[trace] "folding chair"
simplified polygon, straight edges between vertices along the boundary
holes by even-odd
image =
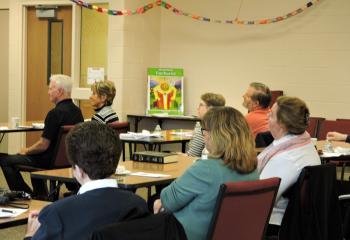
[[[209,240],[227,240],[231,239],[250,240],[264,239],[265,233],[274,204],[280,182],[280,178],[274,178],[252,181],[226,183],[221,185],[212,219],[209,228],[207,238]]]

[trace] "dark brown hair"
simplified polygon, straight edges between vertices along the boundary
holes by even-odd
[[[294,97],[281,96],[277,100],[277,107],[278,105],[277,114],[277,119],[280,124],[283,125],[288,133],[298,135],[304,133],[309,125],[309,114],[310,116],[309,110],[305,102],[298,98]]]
[[[201,95],[201,100],[203,100],[208,107],[212,107],[225,106],[225,99],[221,94],[211,93],[206,93]]]
[[[82,123],[73,128],[68,134],[66,138],[66,149],[69,160],[73,166],[77,165],[88,175],[90,179],[102,179],[108,177],[114,173],[118,164],[121,153],[121,146],[119,137],[112,128],[107,125],[93,121]]]

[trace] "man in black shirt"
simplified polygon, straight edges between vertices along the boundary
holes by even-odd
[[[0,164],[9,187],[11,190],[24,191],[32,194],[32,191],[29,186],[25,183],[16,165],[25,165],[43,168],[47,168],[50,160],[53,156],[53,153],[60,127],[64,125],[73,125],[83,121],[84,119],[80,110],[72,101],[70,97],[72,86],[72,82],[69,76],[62,75],[53,75],[50,79],[48,93],[50,101],[56,105],[53,109],[49,111],[45,119],[45,126],[41,138],[30,147],[21,149],[18,154],[5,156],[0,159]],[[33,190],[34,194],[43,194],[43,181],[32,179]]]

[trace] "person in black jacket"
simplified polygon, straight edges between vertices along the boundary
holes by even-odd
[[[31,189],[24,181],[18,169],[17,165],[31,166],[44,169],[48,167],[53,156],[59,130],[61,126],[68,125],[73,125],[84,121],[81,111],[72,101],[70,97],[72,86],[72,82],[70,77],[65,75],[51,75],[48,91],[49,100],[55,104],[55,108],[51,109],[46,116],[43,132],[41,138],[31,146],[20,150],[18,154],[14,155],[6,155],[0,159],[0,164],[8,185],[11,190],[22,191],[33,194],[34,191],[34,196],[32,197],[45,196],[45,186],[43,181],[36,179],[32,179],[33,193]]]
[[[97,228],[106,225],[145,216],[149,213],[146,202],[141,198],[131,192],[118,189],[116,178],[110,178],[115,172],[121,153],[121,146],[119,138],[111,128],[104,124],[100,124],[96,122],[86,122],[77,126],[67,135],[66,142],[68,157],[72,165],[72,172],[74,176],[81,185],[78,194],[55,202],[45,208],[39,213],[34,211],[29,214],[28,224],[25,239],[88,239],[89,235]]]

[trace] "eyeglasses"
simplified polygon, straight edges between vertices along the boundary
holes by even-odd
[[[203,137],[204,135],[203,131],[207,131],[208,133],[208,130],[204,128],[201,128],[201,133]]]

